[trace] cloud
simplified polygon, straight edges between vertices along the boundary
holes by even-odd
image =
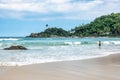
[[[87,10],[97,5],[98,4],[102,3],[101,2],[100,0],[97,0],[89,2],[83,2],[79,1],[75,2],[70,2],[73,0],[47,0],[43,1],[43,0],[37,2],[37,0],[28,0],[30,1],[26,0],[27,1],[21,0],[6,0],[4,1],[2,0],[0,4],[0,8],[3,9],[13,10],[18,11],[30,11],[42,13],[49,12],[62,12],[66,11],[64,12],[68,11],[67,12],[71,11],[71,9],[79,8],[77,9],[82,10]]]
[[[8,17],[11,18],[21,18],[25,19],[28,15],[29,17],[31,13],[32,14],[31,17],[35,19],[33,15],[33,13],[37,14],[38,16],[40,15],[44,15],[44,17],[41,17],[41,16],[37,18],[38,20],[38,18],[42,20],[43,18],[43,20],[58,19],[88,19],[86,20],[90,19],[94,19],[96,17],[101,15],[110,13],[115,12],[120,12],[120,8],[119,7],[120,5],[119,0],[1,0],[0,3],[0,17],[5,17],[7,14],[7,19]],[[56,15],[57,14],[61,14],[63,15],[58,15],[54,17],[54,16],[51,17],[51,15]]]

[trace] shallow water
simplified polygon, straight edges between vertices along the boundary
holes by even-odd
[[[30,64],[42,63],[51,62],[61,61],[76,60],[92,58],[104,56],[114,53],[120,53],[120,38],[0,38],[0,65],[5,66],[25,65]],[[29,49],[27,50],[4,50],[2,49],[10,46],[12,45],[21,45],[27,48]],[[102,44],[101,48],[98,47],[98,43],[99,39],[102,43]]]

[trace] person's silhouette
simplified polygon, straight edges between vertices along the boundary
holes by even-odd
[[[99,41],[98,44],[99,48],[101,48],[101,41]]]

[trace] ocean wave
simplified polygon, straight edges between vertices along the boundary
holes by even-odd
[[[67,61],[80,60],[90,59],[102,57],[107,56],[111,54],[114,54],[112,53],[107,53],[109,52],[103,54],[103,52],[101,55],[97,55],[93,56],[95,55],[91,56],[82,56],[80,57],[76,56],[72,56],[67,58],[67,57],[63,59],[42,59],[44,60],[38,59],[33,58],[35,59],[28,59],[27,61],[21,62],[8,62],[10,61],[6,62],[0,62],[0,66],[22,66],[27,65],[38,64],[45,63],[56,62]],[[116,54],[116,53],[115,52],[115,54]]]
[[[15,43],[7,42],[9,43],[5,42],[0,42],[0,49],[8,48],[8,47],[12,46],[21,45],[22,47],[21,43]]]
[[[120,44],[120,41],[103,41],[105,42],[101,42],[104,44]]]
[[[86,45],[96,45],[99,43],[97,41],[91,42],[87,41],[83,41],[77,42],[79,41],[74,42],[70,41],[60,42],[35,42],[37,41],[31,42],[24,42],[19,41],[15,42],[0,42],[0,49],[1,49],[12,46],[13,45],[19,45],[24,46],[29,48],[30,46],[30,49],[35,47],[39,47],[38,48],[42,46],[73,46]],[[120,45],[120,41],[102,41],[102,44],[107,45]]]
[[[14,38],[0,38],[0,41],[15,41],[20,39]]]
[[[80,45],[82,43],[80,42],[64,42],[65,45]]]

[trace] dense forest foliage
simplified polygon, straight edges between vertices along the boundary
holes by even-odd
[[[69,32],[62,29],[63,28],[59,28],[53,27],[55,28],[47,28],[44,32],[36,33],[30,33],[32,34],[28,37],[68,37],[69,36]]]
[[[97,18],[92,22],[91,23],[79,26],[74,29],[71,30],[75,33],[72,34],[80,37],[89,36],[120,36],[120,13],[116,13],[116,14],[113,13],[109,15],[105,15]]]
[[[113,13],[109,15],[105,15],[97,18],[93,21],[87,24],[78,26],[73,29],[69,30],[71,31],[66,31],[61,28],[55,28],[57,27],[51,28],[47,28],[44,32],[36,33],[31,33],[30,36],[27,37],[69,37],[73,36],[82,37],[90,37],[95,36],[93,37],[106,36],[119,36],[120,38],[120,13]]]

